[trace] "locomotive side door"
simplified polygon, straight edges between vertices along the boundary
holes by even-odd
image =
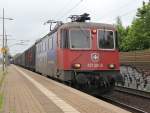
[[[62,35],[62,30],[60,30],[59,29],[58,33],[57,37],[58,35],[57,40],[57,70],[63,70],[63,49],[61,45],[62,45],[61,41],[62,43],[61,33]]]

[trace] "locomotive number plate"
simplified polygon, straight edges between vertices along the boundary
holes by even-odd
[[[93,63],[89,63],[88,62],[87,67],[92,68],[104,67],[103,66],[103,64]]]

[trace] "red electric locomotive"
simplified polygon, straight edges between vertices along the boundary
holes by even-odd
[[[122,82],[122,78],[121,77],[119,67],[120,69],[119,62],[119,54],[117,48],[117,32],[114,26],[112,25],[97,23],[86,22],[84,21],[90,18],[85,14],[84,15],[78,16],[72,16],[72,22],[70,23],[63,24],[58,30],[58,43],[59,47],[57,49],[57,78],[61,79],[61,80],[69,82],[83,89],[93,93],[97,93],[106,91],[111,90],[114,86],[116,81],[117,82]]]
[[[41,39],[36,42],[34,46],[34,53],[35,61],[30,64],[33,70],[44,75],[47,75],[53,78],[56,78],[60,80],[75,86],[91,93],[95,94],[99,94],[103,92],[112,90],[116,82],[121,82],[122,84],[122,79],[119,68],[120,68],[119,63],[119,53],[117,49],[117,32],[114,26],[109,24],[86,22],[86,20],[90,20],[90,16],[89,18],[87,13],[79,16],[75,15],[71,16],[72,22],[67,23],[63,24],[59,24],[49,33]],[[27,62],[28,58],[24,61]]]

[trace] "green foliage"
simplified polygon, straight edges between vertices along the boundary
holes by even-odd
[[[2,110],[4,101],[4,97],[3,94],[0,94],[0,113]]]
[[[4,95],[2,91],[1,90],[2,85],[4,81],[5,77],[7,73],[6,71],[4,72],[3,73],[2,69],[0,69],[0,113],[2,111],[4,103]]]
[[[139,8],[137,12],[136,17],[133,21],[131,26],[126,28],[123,27],[121,21],[119,17],[117,20],[117,24],[116,24],[119,36],[119,48],[122,52],[123,51],[140,50],[150,48],[150,2],[146,4],[145,3],[144,1],[143,4],[142,8]]]
[[[118,35],[118,39],[119,49],[121,49],[121,46],[123,38],[126,38],[124,36],[124,32],[125,30],[122,24],[120,17],[118,17],[117,20],[116,29],[117,27]]]

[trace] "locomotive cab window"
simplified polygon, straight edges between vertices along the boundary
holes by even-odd
[[[73,49],[90,49],[91,45],[90,31],[89,30],[85,30],[84,28],[84,30],[78,29],[72,29],[72,31],[71,29],[69,33],[70,43],[70,47]]]
[[[115,41],[114,32],[113,31],[107,30],[99,30],[98,35],[98,44],[99,48],[104,49],[114,49],[115,47],[115,43],[114,39]]]
[[[61,30],[61,35],[60,48],[69,48],[69,43],[68,34],[68,30],[64,29]]]

